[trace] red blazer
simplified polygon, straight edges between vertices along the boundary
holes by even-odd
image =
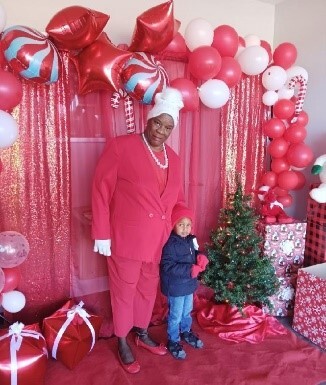
[[[92,192],[92,235],[93,239],[111,239],[111,251],[115,256],[148,262],[159,262],[161,257],[162,249],[170,234],[171,228],[171,213],[174,206],[178,204],[184,205],[184,198],[179,157],[170,147],[166,146],[169,162],[167,182],[165,190],[161,196],[156,175],[147,153],[148,149],[146,148],[139,135],[125,135],[113,139],[108,142],[98,162],[95,173]]]

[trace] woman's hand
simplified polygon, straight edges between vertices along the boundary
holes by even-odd
[[[105,256],[111,256],[111,240],[109,239],[107,240],[95,240],[93,251],[96,252]]]

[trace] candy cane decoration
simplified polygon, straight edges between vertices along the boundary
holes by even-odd
[[[127,128],[127,132],[128,134],[133,133],[135,133],[135,126],[134,111],[132,98],[128,95],[126,91],[119,89],[119,91],[112,94],[111,101],[111,107],[117,109],[119,106],[121,98],[124,98],[124,107],[126,122]]]
[[[291,123],[293,123],[297,121],[297,117],[302,110],[307,89],[307,79],[305,78],[301,75],[297,75],[293,77],[289,81],[288,85],[288,89],[294,89],[297,83],[301,84],[300,85],[299,90],[297,97],[297,100],[295,106],[295,112],[294,117],[291,121]]]

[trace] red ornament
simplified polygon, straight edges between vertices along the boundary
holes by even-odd
[[[119,49],[114,45],[111,42],[105,33],[103,32],[97,40],[83,50],[76,56],[71,58],[75,65],[77,70],[79,83],[79,94],[85,94],[89,92],[101,90],[117,91],[122,88],[121,78],[121,74],[124,64],[132,55],[132,53],[124,50]]]
[[[176,33],[177,33],[181,23],[173,18],[173,1],[169,1],[149,9],[137,17],[136,27],[133,33],[132,41],[129,47],[129,51],[140,51],[150,53],[158,53],[165,49],[172,40]]]
[[[46,31],[55,43],[58,48],[65,50],[76,50],[84,48],[94,42],[99,36],[109,19],[109,16],[103,13],[87,8],[80,6],[71,6],[61,10],[51,19],[46,28]]]

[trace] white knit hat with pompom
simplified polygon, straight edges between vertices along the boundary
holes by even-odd
[[[166,87],[163,91],[155,95],[154,104],[153,108],[149,111],[147,116],[147,120],[158,116],[164,113],[169,115],[173,118],[174,126],[177,126],[179,118],[179,113],[180,109],[184,106],[182,99],[182,95],[176,88]]]

